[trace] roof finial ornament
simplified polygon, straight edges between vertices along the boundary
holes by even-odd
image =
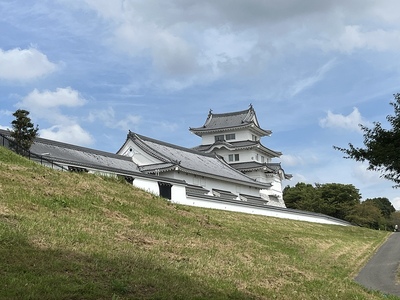
[[[208,116],[210,116],[212,113],[212,109],[210,109],[209,112]]]
[[[250,109],[252,110],[253,108],[252,103],[250,103],[249,108]]]

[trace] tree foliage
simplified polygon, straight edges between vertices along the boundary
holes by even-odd
[[[345,219],[349,209],[360,202],[361,196],[358,189],[354,185],[350,184],[329,183],[325,184],[315,184],[322,202],[326,203],[326,207],[328,208],[325,212],[321,211],[336,218]]]
[[[361,124],[360,127],[363,131],[364,143],[365,148],[359,148],[350,143],[348,149],[334,146],[335,149],[341,151],[346,154],[345,158],[363,162],[367,160],[369,164],[368,169],[381,172],[383,177],[394,182],[396,187],[400,187],[400,158],[399,154],[400,144],[400,94],[398,93],[394,95],[395,101],[390,103],[394,109],[394,115],[388,115],[386,118],[391,125],[391,129],[383,129],[381,122],[374,122],[374,128],[369,128]]]
[[[314,198],[316,196],[314,187],[310,184],[302,183],[304,182],[299,182],[293,187],[288,186],[284,188],[283,193],[285,203],[288,208],[290,208],[309,211],[316,212],[315,203],[318,201]]]
[[[15,144],[14,146],[15,150],[19,153],[23,153],[24,150],[29,150],[35,139],[38,135],[38,126],[35,127],[31,120],[29,116],[29,112],[25,110],[19,109],[12,114],[15,118],[11,123],[12,126],[11,135],[14,139]]]
[[[324,184],[317,184],[313,185],[299,182],[293,187],[288,186],[284,188],[283,193],[284,200],[287,207],[297,209],[321,213],[345,220],[345,218],[350,208],[356,204],[360,203],[361,196],[358,189],[356,189],[353,185],[349,184],[330,183]]]
[[[365,201],[353,206],[346,217],[346,220],[360,226],[367,227],[373,229],[379,229],[382,227],[384,227],[385,221],[381,211],[373,202],[369,201],[370,202]]]
[[[390,218],[391,214],[395,212],[396,211],[394,207],[391,202],[387,198],[383,197],[377,197],[379,198],[366,199],[365,202],[367,203],[371,203],[377,207],[385,218]]]
[[[329,183],[325,184],[318,184],[313,185],[300,182],[293,187],[288,186],[283,189],[283,196],[286,206],[290,208],[325,214],[334,217],[345,220],[357,225],[374,229],[393,230],[395,224],[400,225],[400,212],[397,212],[391,203],[387,198],[382,197],[367,199],[361,203],[361,195],[358,189],[350,184]]]

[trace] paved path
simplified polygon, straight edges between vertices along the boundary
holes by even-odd
[[[400,284],[396,283],[396,278],[400,260],[400,233],[394,233],[389,236],[387,241],[382,245],[374,256],[370,259],[366,265],[355,278],[355,281],[368,288],[374,290],[378,290],[384,293],[400,296]]]

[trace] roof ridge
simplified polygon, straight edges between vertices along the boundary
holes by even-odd
[[[252,108],[247,108],[249,109],[234,112],[222,113],[212,113],[211,111],[211,115],[216,116],[227,116],[236,115],[245,114],[245,113],[247,114],[251,109]]]
[[[59,141],[47,139],[46,138],[36,137],[34,141],[34,143],[40,143],[69,149],[97,154],[109,157],[120,158],[126,159],[124,157],[115,153],[105,151],[77,145]],[[5,130],[0,129],[0,133],[4,135],[8,135],[12,132],[11,131]]]
[[[173,144],[159,140],[145,136],[135,133],[131,132],[129,132],[139,137],[141,140],[146,141],[157,143],[163,145],[179,150],[191,153],[209,157],[216,157],[216,155],[214,154],[205,153],[197,150],[181,146]]]
[[[132,139],[134,141],[138,141],[137,146],[143,150],[143,151],[148,152],[155,156],[157,158],[164,162],[174,163],[170,160],[170,159],[158,151],[155,150],[150,147],[144,142],[146,137],[133,132],[129,131],[128,137]]]

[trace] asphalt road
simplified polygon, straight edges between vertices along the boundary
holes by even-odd
[[[387,241],[381,246],[377,252],[368,262],[356,277],[355,281],[368,288],[374,290],[378,290],[384,293],[400,296],[400,284],[396,282],[396,277],[400,262],[400,232],[397,232],[390,235]]]

